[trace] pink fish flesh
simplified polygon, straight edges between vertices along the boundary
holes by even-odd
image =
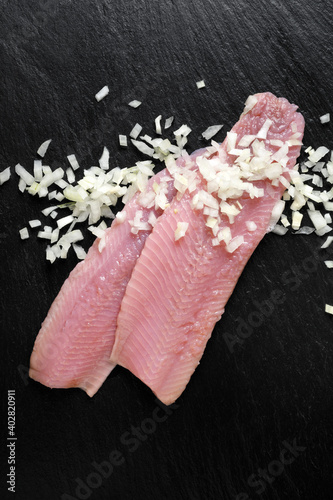
[[[98,248],[99,239],[94,242],[85,259],[74,268],[55,299],[36,339],[30,361],[29,377],[51,388],[60,388],[79,387],[86,391],[89,396],[94,396],[115,365],[109,360],[114,341],[117,317],[126,287],[137,259],[151,230],[141,230],[136,234],[132,234],[129,221],[133,219],[138,210],[143,210],[142,221],[147,221],[151,212],[158,218],[163,211],[159,208],[145,208],[142,204],[145,195],[153,191],[153,182],[165,187],[167,201],[171,200],[176,192],[168,172],[165,168],[149,180],[146,192],[135,195],[125,206],[126,222],[120,223],[116,220],[106,231],[106,245],[101,253]],[[190,161],[194,164],[194,158],[201,151],[196,151],[188,158],[179,158],[176,163],[183,166]]]
[[[243,236],[245,242],[232,253],[228,252],[224,243],[214,247],[210,230],[206,225],[207,218],[202,211],[191,208],[195,193],[208,184],[202,178],[197,190],[190,194],[186,192],[181,198],[175,197],[170,205],[159,218],[137,261],[123,297],[117,323],[116,338],[110,360],[128,369],[152,389],[158,398],[165,404],[173,403],[184,390],[200,360],[215,324],[221,317],[227,302],[247,261],[260,241],[267,232],[273,208],[286,188],[280,183],[274,187],[269,180],[254,181],[255,186],[264,189],[264,196],[251,199],[247,193],[237,199],[243,207],[232,224],[225,218],[223,227],[230,227],[233,236]],[[257,101],[253,108],[245,111],[232,131],[237,133],[237,141],[245,135],[256,135],[268,118],[272,123],[264,140],[266,150],[276,153],[280,146],[270,140],[286,142],[296,134],[302,140],[304,128],[304,119],[286,99],[276,97],[269,93],[255,95]],[[300,151],[300,144],[289,146],[287,169],[293,168]],[[219,154],[224,163],[233,164],[235,157],[227,152],[227,141],[223,142]],[[179,222],[188,222],[188,228],[184,237],[175,242],[175,231]],[[255,222],[256,229],[251,231],[247,228],[249,221]]]

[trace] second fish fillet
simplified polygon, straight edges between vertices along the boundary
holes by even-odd
[[[219,319],[245,265],[256,247],[268,230],[273,208],[282,196],[290,171],[296,163],[304,130],[304,120],[301,114],[296,112],[297,107],[282,98],[278,99],[268,92],[251,96],[240,119],[222,145],[207,158],[197,162],[201,173],[196,190],[191,193],[187,191],[175,198],[159,219],[147,241],[127,286],[118,317],[115,343],[110,360],[128,369],[150,387],[159,399],[167,405],[175,401],[183,391],[200,360],[215,324]],[[214,178],[210,177],[209,166],[220,172],[219,189],[214,191]],[[187,226],[186,234],[176,241],[178,224]],[[238,172],[237,164],[243,173],[242,184],[233,178],[234,172]],[[218,218],[219,231],[213,231]],[[260,173],[265,162],[265,175]],[[280,182],[282,175],[286,181]]]

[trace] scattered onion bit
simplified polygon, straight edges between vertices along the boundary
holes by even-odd
[[[202,137],[207,140],[209,140],[214,136],[222,129],[223,125],[211,125],[213,126],[209,126],[202,134]]]
[[[181,238],[185,236],[187,230],[189,225],[189,223],[185,222],[178,222],[177,225],[177,227],[175,231],[175,241],[177,241]]]
[[[328,304],[325,304],[325,312],[332,315],[333,313],[333,306]]]
[[[134,108],[140,107],[139,106],[143,103],[140,101],[136,100],[132,100],[132,101],[128,103],[128,105]]]
[[[45,155],[50,143],[51,143],[51,139],[42,143],[40,147],[38,148],[37,153],[39,156],[43,158]]]
[[[204,80],[199,80],[201,81],[197,81],[196,84],[197,88],[199,89],[205,87],[205,83]]]
[[[96,93],[95,98],[97,102],[99,102],[109,94],[109,88],[108,86],[104,86],[101,90]]]
[[[328,123],[330,120],[330,113],[327,113],[321,116],[320,117],[320,122],[323,124]]]
[[[7,180],[8,181],[11,175],[10,167],[8,167],[1,172],[0,173],[0,185],[4,184]]]
[[[19,230],[20,237],[22,240],[30,238],[29,237],[29,233],[27,228],[25,227]]]
[[[119,142],[120,146],[125,147],[127,147],[127,136],[125,135],[119,135]]]

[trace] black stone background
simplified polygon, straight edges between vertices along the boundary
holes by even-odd
[[[44,258],[46,244],[34,236],[22,242],[17,231],[31,219],[41,217],[40,210],[50,203],[18,192],[16,174],[0,188],[1,354],[3,428],[1,477],[2,497],[23,500],[90,498],[104,500],[151,499],[233,499],[332,499],[333,344],[332,317],[324,313],[325,302],[332,303],[332,272],[323,265],[330,252],[317,251],[325,237],[267,234],[251,258],[187,388],[172,410],[159,410],[152,392],[126,370],[117,367],[93,399],[80,390],[51,390],[26,378],[26,371],[34,340],[53,300],[77,260],[71,252],[68,259],[50,265]],[[0,0],[0,171],[19,162],[31,171],[38,146],[46,139],[53,138],[45,162],[54,167],[66,164],[66,154],[75,153],[83,169],[97,163],[104,145],[109,148],[113,166],[127,166],[144,157],[133,147],[119,148],[118,133],[128,134],[136,121],[144,126],[144,133],[153,134],[155,117],[175,115],[175,128],[186,122],[193,130],[189,138],[188,151],[207,145],[200,135],[209,124],[225,124],[215,139],[221,141],[238,117],[249,94],[267,90],[297,103],[306,120],[305,145],[333,147],[332,124],[322,125],[318,117],[333,110],[332,2],[323,0],[234,0],[164,0],[95,0]],[[7,492],[6,404],[8,388],[16,390],[16,494]],[[225,334],[234,335],[241,319],[247,323],[273,291],[278,291],[282,302],[230,352]],[[102,86],[109,85],[111,94],[98,104],[93,96]],[[132,98],[144,101],[138,109],[129,108],[127,104]],[[197,90],[195,82],[204,78],[207,87]],[[155,414],[166,419],[153,425],[151,419]],[[299,448],[281,454],[287,445]],[[103,462],[104,477],[95,468]],[[93,241],[87,234],[86,247]],[[290,462],[281,465],[281,457]],[[111,459],[118,464],[111,469]]]

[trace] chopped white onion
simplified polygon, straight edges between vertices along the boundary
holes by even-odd
[[[69,215],[69,216],[64,217],[58,220],[57,223],[58,228],[60,229],[71,223],[74,219],[73,215]]]
[[[108,86],[104,86],[103,88],[96,93],[95,98],[97,101],[98,102],[99,102],[109,94],[109,88]]]
[[[161,123],[162,115],[160,115],[155,118],[155,128],[156,134],[157,134],[161,135],[162,133]]]
[[[205,87],[205,83],[204,80],[199,80],[201,81],[197,81],[196,84],[197,88],[199,89]]]
[[[175,231],[175,241],[177,241],[181,238],[184,237],[189,225],[189,223],[185,222],[178,222],[177,225],[177,227]]]
[[[251,231],[251,232],[256,230],[257,228],[257,224],[253,221],[246,221],[246,226],[249,231]]]
[[[67,158],[72,167],[74,171],[80,168],[80,166],[77,161],[75,154],[70,154],[72,155],[68,155]]]
[[[320,117],[320,121],[322,124],[327,123],[330,121],[330,113],[327,113],[321,116]]]
[[[319,147],[309,155],[309,161],[316,163],[329,153],[329,149],[324,146],[321,146]]]
[[[33,183],[35,179],[34,178],[22,165],[18,164],[15,167],[15,171],[17,175],[19,175],[20,178],[24,180],[25,183],[29,186],[31,186]]]
[[[273,231],[273,230],[281,215],[284,209],[285,205],[285,201],[283,200],[278,200],[274,206],[272,212],[267,232]]]
[[[227,252],[232,253],[240,246],[244,243],[244,237],[239,235],[230,240],[226,247]]]
[[[125,135],[121,135],[120,133],[119,138],[119,142],[120,146],[125,147],[127,147],[127,136]]]
[[[306,226],[304,226],[292,234],[301,234],[308,235],[314,232],[316,230],[312,227]]]
[[[325,312],[329,314],[333,314],[333,306],[328,304],[325,304]]]
[[[105,147],[104,146],[102,156],[100,157],[99,162],[100,168],[103,170],[109,170],[109,156],[110,158],[109,150]]]
[[[136,139],[138,137],[142,130],[142,126],[140,124],[136,123],[129,134],[131,138]]]
[[[202,133],[202,137],[207,140],[209,140],[214,136],[222,129],[223,125],[222,124],[220,125],[214,125],[210,126]]]
[[[272,120],[268,119],[267,118],[261,128],[257,134],[257,138],[260,139],[265,139],[267,138],[267,134],[271,125],[273,124]]]
[[[86,253],[82,246],[75,244],[73,244],[73,248],[79,260],[84,260],[86,256]]]
[[[131,139],[131,141],[136,148],[141,152],[149,156],[153,156],[154,152],[154,149],[149,147],[147,144],[142,141]]]
[[[168,117],[165,121],[165,125],[164,128],[166,129],[170,128],[174,120],[174,116],[170,116],[172,117]]]
[[[333,240],[333,236],[328,236],[326,240],[321,247],[321,249],[325,249],[329,247],[331,244]]]
[[[25,227],[20,230],[19,231],[20,237],[22,240],[30,238],[29,237],[29,233],[27,228]]]
[[[32,219],[34,220],[29,220],[29,224],[31,228],[32,228],[36,227],[41,226],[41,221],[37,219]]]
[[[273,233],[281,236],[286,234],[288,230],[288,228],[280,225],[278,224],[276,224],[272,230]]]
[[[38,148],[37,153],[39,156],[43,158],[45,155],[50,143],[51,143],[51,139],[49,140],[47,140],[41,144],[42,145]]]
[[[128,105],[134,108],[135,108],[139,107],[142,103],[141,101],[137,100],[132,100],[132,101],[128,103]]]
[[[10,167],[8,167],[1,172],[0,173],[0,185],[4,184],[7,180],[8,181],[11,175]]]

